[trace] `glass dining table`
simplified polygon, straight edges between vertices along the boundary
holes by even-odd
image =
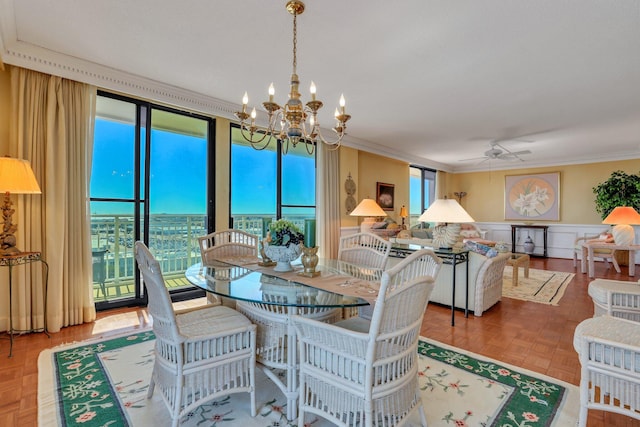
[[[302,265],[293,264],[294,272],[275,272],[272,267],[260,267],[258,260],[223,259],[204,264],[197,263],[186,270],[186,278],[193,285],[210,293],[235,300],[237,309],[257,325],[256,359],[262,367],[263,372],[278,386],[286,397],[287,417],[290,421],[297,417],[298,384],[297,335],[290,318],[296,314],[330,323],[341,320],[346,309],[374,304],[383,270],[363,267],[336,260],[320,260],[316,269],[321,274],[316,277],[301,276]]]

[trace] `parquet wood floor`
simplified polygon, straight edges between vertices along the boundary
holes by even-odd
[[[505,298],[481,317],[471,316],[465,320],[462,312],[456,312],[456,327],[450,327],[450,309],[435,305],[428,306],[421,333],[430,338],[578,385],[580,378],[580,365],[572,344],[574,328],[582,320],[593,315],[593,305],[587,294],[588,278],[573,267],[571,260],[531,258],[531,268],[573,272],[577,274],[570,284],[559,306],[550,306]],[[0,339],[0,426],[37,426],[37,357],[43,349],[77,341],[114,335],[151,326],[144,308],[124,308],[99,313],[96,322],[66,328],[48,338],[42,333],[25,335],[15,338],[12,358],[8,358],[9,340]],[[624,416],[590,410],[588,427],[623,427],[640,426],[640,422]],[[603,263],[596,263],[596,277],[620,280],[638,280],[629,277],[627,268],[623,266],[621,275],[612,268],[606,269]],[[204,303],[203,299],[176,304],[183,307]]]

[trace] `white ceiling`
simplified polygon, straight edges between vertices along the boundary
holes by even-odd
[[[309,100],[308,85],[312,79],[325,106],[320,122],[329,129],[337,100],[343,91],[350,115],[347,145],[454,172],[461,171],[514,168],[640,158],[640,0],[409,0],[392,2],[379,0],[306,0],[306,12],[298,18],[298,69],[304,101]],[[232,117],[246,89],[253,106],[267,99],[267,86],[274,81],[277,102],[284,104],[291,70],[292,19],[285,9],[285,0],[109,0],[0,0],[0,55],[5,63],[20,65],[96,84],[101,87],[124,91]],[[532,154],[522,156],[525,162],[459,160],[483,156],[492,139],[506,140],[502,145],[513,151],[532,150]]]

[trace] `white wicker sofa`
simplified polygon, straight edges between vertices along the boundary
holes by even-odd
[[[478,317],[502,299],[503,270],[511,253],[502,253],[492,258],[488,258],[483,255],[473,252],[469,252],[468,269],[469,290],[468,299],[468,310]],[[435,286],[430,298],[430,302],[451,306],[452,292],[452,265],[443,264],[437,277]],[[456,265],[456,286],[455,307],[465,309],[465,263]],[[387,268],[391,267],[401,259],[390,257]]]
[[[501,300],[502,296],[503,272],[511,253],[502,253],[492,258],[488,258],[483,255],[469,251],[468,272],[469,287],[468,296],[468,308],[477,317]],[[452,269],[450,265],[443,264],[430,298],[430,302],[451,306],[452,290]],[[465,264],[458,264],[456,272],[456,284],[455,307],[465,309]]]

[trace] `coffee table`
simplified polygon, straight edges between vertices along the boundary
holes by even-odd
[[[512,253],[510,259],[509,257],[506,264],[512,266],[512,283],[514,287],[518,287],[518,271],[519,267],[523,267],[524,271],[524,277],[527,278],[529,277],[529,267],[530,257],[528,254],[518,253]]]

